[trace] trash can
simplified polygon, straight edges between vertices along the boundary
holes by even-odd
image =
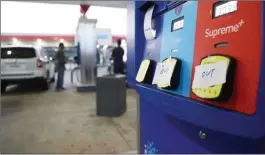
[[[121,116],[126,110],[126,76],[124,75],[118,74],[116,75],[107,75],[100,77],[97,78],[96,87],[96,104],[97,114],[98,116],[115,117]]]

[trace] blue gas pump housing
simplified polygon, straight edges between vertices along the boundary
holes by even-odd
[[[257,85],[257,90],[253,92],[256,101],[254,113],[248,114],[238,111],[232,109],[236,106],[240,106],[240,102],[233,106],[233,101],[237,101],[240,97],[234,95],[238,90],[244,88],[237,85],[233,88],[232,101],[222,102],[214,101],[218,106],[207,104],[206,99],[195,99],[192,94],[193,71],[197,63],[197,59],[202,60],[204,57],[211,56],[202,54],[204,46],[197,50],[198,44],[204,44],[207,51],[207,43],[203,42],[204,33],[202,24],[198,25],[198,20],[202,19],[203,14],[201,10],[205,4],[214,2],[186,1],[130,1],[128,7],[128,49],[127,72],[128,82],[135,87],[139,95],[140,107],[140,153],[147,154],[165,154],[170,153],[174,154],[187,153],[265,153],[265,45],[265,2],[237,2],[237,10],[242,9],[246,9],[250,6],[258,9],[260,17],[254,23],[260,23],[261,35],[255,41],[260,43],[260,50],[254,51],[259,54],[260,63],[254,66],[249,62],[242,62],[239,48],[243,50],[245,45],[238,43],[233,36],[237,33],[246,37],[250,34],[243,34],[248,31],[255,31],[255,26],[251,27],[251,19],[244,24],[250,24],[241,30],[236,26],[236,33],[224,33],[224,29],[220,28],[220,36],[210,38],[212,42],[219,40],[224,41],[230,40],[229,45],[234,45],[231,50],[238,50],[238,52],[231,52],[224,47],[218,48],[218,53],[211,52],[210,54],[222,54],[223,50],[226,55],[230,53],[240,66],[240,72],[235,71],[236,77],[248,75],[240,75],[248,65],[259,69],[259,80],[252,83]],[[180,73],[180,81],[178,87],[170,90],[160,88],[155,84],[140,83],[135,81],[136,76],[142,61],[148,59],[154,61],[155,65],[169,57],[177,57],[182,63]],[[152,28],[155,28],[156,33],[153,39],[147,39],[144,30],[145,16],[149,8],[154,6],[152,17]],[[218,27],[214,27],[217,22],[226,21],[232,16],[241,17],[239,14],[245,12],[245,17],[249,17],[246,11],[236,11],[220,15],[217,20],[212,20],[213,26],[209,21],[208,29],[217,29],[211,33],[219,33]],[[232,104],[231,109],[221,106],[226,104]],[[211,13],[215,11],[214,9],[205,11]],[[223,4],[218,4],[218,8]],[[251,9],[247,11],[251,14]],[[207,6],[216,6],[211,4]],[[239,40],[242,38],[235,38]]]

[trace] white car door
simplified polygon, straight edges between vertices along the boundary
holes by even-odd
[[[46,62],[47,68],[47,69],[49,72],[49,79],[52,79],[55,75],[55,65],[53,61],[49,59],[48,53],[43,49],[42,52],[44,58]]]

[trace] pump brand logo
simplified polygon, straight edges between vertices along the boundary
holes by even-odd
[[[244,20],[240,19],[242,20],[237,23],[238,24],[228,26],[215,29],[212,30],[208,29],[205,30],[205,37],[210,37],[214,38],[220,35],[223,35],[231,33],[238,32],[241,26],[243,26],[244,22]]]
[[[181,13],[183,6],[184,5],[181,5],[175,9],[176,16],[177,15],[179,15]]]
[[[158,152],[158,148],[157,150],[154,146],[154,142],[149,142],[148,140],[147,144],[144,145],[144,154],[157,154]]]

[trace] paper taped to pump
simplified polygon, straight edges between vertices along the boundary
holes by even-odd
[[[176,62],[167,62],[163,63],[158,63],[156,68],[152,84],[166,84],[170,86],[171,80],[172,75],[174,68]]]
[[[226,60],[225,60],[214,63],[200,65],[195,67],[194,79],[193,82],[192,87],[193,89],[198,88],[205,88],[219,84],[223,84],[226,83],[227,69],[227,64]]]

